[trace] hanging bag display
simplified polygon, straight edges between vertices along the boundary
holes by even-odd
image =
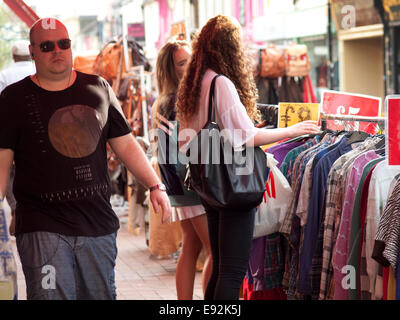
[[[307,75],[311,69],[307,51],[307,46],[299,44],[293,44],[285,48],[285,53],[284,55],[286,67],[286,75],[290,77],[302,77]]]
[[[303,89],[304,95],[304,103],[318,103],[313,87],[310,75],[306,75],[303,80],[303,84],[304,90]]]
[[[284,56],[282,51],[274,46],[272,45],[260,50],[260,56],[261,64],[260,76],[264,78],[277,78],[285,76],[285,61]]]
[[[197,192],[201,199],[211,207],[217,209],[248,210],[255,208],[261,203],[264,194],[267,175],[266,156],[264,151],[259,147],[255,147],[245,148],[241,151],[234,150],[229,142],[222,138],[219,126],[215,121],[215,108],[213,108],[213,100],[215,84],[218,74],[213,80],[210,88],[209,99],[208,121],[204,127],[190,143],[187,154],[189,158],[190,182],[191,187]]]
[[[286,212],[291,202],[293,195],[292,190],[286,178],[277,166],[278,162],[273,155],[267,153],[267,165],[270,170],[265,193],[264,198],[259,207],[255,216],[255,221],[253,237],[256,238],[272,234],[279,231],[280,226],[283,222]]]

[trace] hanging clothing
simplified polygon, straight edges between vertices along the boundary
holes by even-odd
[[[363,253],[365,233],[367,224],[366,219],[367,208],[362,209],[361,205],[371,189],[370,185],[373,172],[384,159],[377,151],[376,147],[382,138],[377,136],[360,136],[349,132],[335,133],[327,132],[323,137],[317,136],[288,151],[289,147],[285,150],[286,156],[280,155],[281,162],[280,169],[290,184],[294,195],[279,231],[282,235],[285,244],[284,271],[282,281],[282,287],[286,292],[288,300],[299,299],[360,299],[367,299],[371,297],[369,290],[363,291],[368,278],[366,260]],[[354,291],[341,288],[345,273],[336,273],[349,263],[356,268],[356,286]],[[267,149],[275,151],[284,150],[286,141]]]
[[[314,168],[311,173],[313,178],[309,193],[309,206],[307,202],[303,206],[303,211],[308,211],[307,218],[303,224],[305,225],[303,249],[301,256],[301,264],[302,272],[300,273],[299,286],[304,294],[311,294],[315,291],[319,291],[319,284],[317,289],[313,290],[310,286],[309,270],[311,271],[312,260],[314,259],[314,252],[318,246],[318,257],[322,258],[322,251],[320,252],[319,248],[322,247],[322,234],[319,233],[322,218],[323,206],[325,195],[326,183],[330,169],[335,161],[342,155],[353,149],[352,145],[348,144],[348,137],[342,137],[336,144],[321,151],[317,154],[312,164]],[[313,270],[315,270],[319,279],[321,266],[317,265],[313,265]],[[307,198],[307,193],[303,198]],[[310,250],[306,251],[307,247]],[[319,282],[318,278],[316,281]]]
[[[0,281],[3,284],[0,291],[0,300],[17,300],[18,295],[17,286],[17,267],[12,248],[11,241],[8,231],[8,227],[6,219],[5,211],[3,207],[3,202],[0,198]]]
[[[281,288],[284,268],[284,245],[281,233],[275,233],[270,235],[254,239],[252,245],[249,262],[249,266],[245,277],[249,286],[246,286],[247,293],[246,296],[248,300],[263,299],[275,299],[271,295],[271,289]],[[272,154],[278,162],[277,167],[279,168],[283,160],[291,150],[307,142],[305,141],[301,141],[291,142],[270,147],[265,151]]]
[[[375,239],[376,239],[373,258],[386,267],[391,265],[396,269],[397,256],[399,249],[399,244],[400,218],[399,216],[400,212],[398,204],[399,203],[400,181],[398,179],[387,202],[384,212],[380,221],[377,233]]]
[[[361,219],[360,205],[361,203],[361,195],[363,187],[366,183],[366,179],[371,169],[384,160],[382,157],[375,157],[375,159],[367,162],[363,169],[358,185],[352,207],[351,222],[349,229],[348,242],[348,258],[347,265],[353,266],[356,272],[356,288],[352,289],[351,286],[348,290],[348,299],[358,300],[359,296],[358,288],[360,288],[359,277],[360,279],[360,266],[358,262],[360,254],[359,244],[359,240],[357,237],[360,231],[361,227],[360,223]],[[375,151],[370,151],[362,155],[368,156],[367,155]],[[359,156],[356,160],[360,160]],[[350,248],[350,243],[352,245]]]
[[[363,167],[370,161],[380,157],[373,151],[369,151],[360,155],[354,160],[352,169],[348,178],[346,193],[344,194],[342,211],[341,214],[341,220],[334,253],[332,258],[332,262],[334,269],[335,291],[334,300],[343,300],[348,299],[348,290],[343,288],[342,282],[346,274],[342,272],[343,267],[347,265],[349,249],[349,239],[352,210],[355,196],[357,190],[356,189],[361,178]]]
[[[388,196],[393,189],[397,179],[393,178],[400,173],[400,168],[388,166],[388,161],[386,160],[377,165],[377,166],[372,174],[370,183],[371,187],[368,193],[368,202],[366,211],[365,226],[365,251],[368,279],[368,290],[371,294],[373,299],[379,299],[382,297],[381,293],[377,294],[375,288],[382,288],[382,277],[379,277],[379,268],[382,274],[382,268],[378,262],[374,258],[374,251],[375,237],[377,234],[379,225],[383,215]],[[361,290],[365,290],[364,286]]]
[[[351,261],[349,258],[349,263],[358,263],[360,271],[358,272],[356,282],[357,280],[356,290],[350,289],[349,296],[350,300],[355,300],[359,299],[364,300],[371,300],[371,294],[369,290],[370,286],[369,281],[367,270],[367,259],[365,247],[366,239],[366,234],[365,230],[366,222],[366,218],[369,188],[371,184],[371,179],[374,172],[379,163],[374,165],[368,174],[362,187],[361,195],[360,222],[360,233],[358,239],[356,239],[357,243],[353,246],[352,253],[349,254],[353,256]],[[358,261],[355,260],[356,258],[357,251],[359,251]],[[356,265],[356,271],[358,269]]]
[[[367,140],[357,148],[347,153],[341,157],[335,162],[330,171],[328,177],[325,204],[325,211],[323,244],[322,265],[320,292],[319,298],[321,299],[334,298],[329,295],[329,292],[333,293],[333,289],[331,282],[333,278],[333,267],[331,263],[334,250],[334,245],[338,235],[344,194],[344,190],[342,184],[347,175],[347,168],[355,158],[363,152],[373,147],[376,142],[374,139]]]
[[[295,79],[294,77],[290,77],[284,76],[282,79],[281,85],[279,89],[279,101],[282,102],[302,102],[304,101],[302,79],[300,78]]]

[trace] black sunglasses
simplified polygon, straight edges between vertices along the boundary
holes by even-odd
[[[69,49],[71,46],[71,40],[69,39],[59,39],[61,40],[53,41],[45,41],[41,43],[40,44],[39,46],[41,51],[44,52],[50,52],[54,50],[55,48],[55,44],[57,41],[57,44],[60,49],[65,50]]]

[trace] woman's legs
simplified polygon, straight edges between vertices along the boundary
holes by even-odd
[[[180,255],[178,259],[176,270],[176,280],[177,296],[178,300],[191,300],[193,297],[193,293],[197,259],[200,253],[202,246],[201,240],[197,235],[193,226],[190,220],[192,219],[189,219],[181,221],[182,237],[182,249]]]
[[[211,210],[207,210],[207,214],[213,263],[213,268],[211,277],[205,295],[206,300],[239,300],[240,288],[247,269],[253,235],[255,209],[245,212],[218,212]]]
[[[209,237],[207,217],[204,213],[203,215],[190,219],[193,227],[195,230],[197,235],[200,239],[204,249],[205,249],[205,259],[202,274],[202,282],[203,294],[205,294],[206,287],[210,278],[212,269],[212,263],[210,242]]]

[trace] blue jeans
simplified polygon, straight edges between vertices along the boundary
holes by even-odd
[[[116,233],[98,237],[82,237],[68,236],[47,232],[33,232],[16,235],[16,240],[18,252],[20,257],[26,282],[28,300],[107,300],[116,299],[116,293],[114,269],[117,255],[116,238]]]

